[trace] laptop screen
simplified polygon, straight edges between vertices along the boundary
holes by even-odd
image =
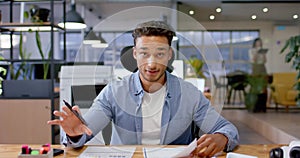
[[[102,84],[104,85],[75,85],[71,86],[72,98],[72,105],[77,105],[81,108],[88,108],[92,105],[93,101],[101,91],[106,85],[107,84]]]

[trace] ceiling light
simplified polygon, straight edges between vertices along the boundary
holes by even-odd
[[[190,10],[189,13],[190,15],[194,15],[194,10]]]
[[[83,44],[96,44],[101,43],[100,39],[98,38],[92,29],[91,30],[84,39],[83,42]]]
[[[264,7],[262,11],[265,13],[269,11],[270,10],[266,7]]]
[[[222,10],[219,6],[217,9],[216,7],[216,12],[218,13],[222,12]]]
[[[257,16],[256,15],[252,15],[251,18],[253,20],[257,19]]]
[[[76,12],[76,9],[75,0],[72,0],[71,3],[71,10],[67,12],[65,16],[66,16],[65,23],[63,21],[58,24],[60,27],[68,29],[82,29],[86,28],[86,25],[84,21],[80,15]]]
[[[209,18],[210,20],[214,20],[215,18],[215,16],[214,15],[210,15]]]
[[[293,19],[298,19],[299,18],[298,14],[294,14],[293,17]]]
[[[100,43],[96,44],[92,44],[92,47],[95,48],[104,48],[108,47],[108,44],[106,43]]]

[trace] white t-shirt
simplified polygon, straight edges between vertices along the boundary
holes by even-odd
[[[146,91],[143,97],[142,106],[143,126],[142,139],[142,144],[159,144],[160,142],[161,122],[162,115],[162,111],[165,99],[166,93],[166,86],[165,84],[162,88],[157,91],[153,93],[148,93]]]
[[[262,64],[266,63],[266,54],[260,53],[258,53],[258,52],[260,48],[259,49],[253,48],[249,50],[249,54],[250,62],[256,64]]]

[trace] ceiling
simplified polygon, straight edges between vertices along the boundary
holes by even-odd
[[[244,0],[183,0],[179,1],[175,0],[76,0],[76,2],[83,5],[96,16],[100,18],[105,18],[120,11],[136,7],[145,6],[158,6],[171,7],[177,4],[177,10],[187,14],[191,9],[195,11],[195,14],[191,16],[199,21],[209,21],[209,15],[214,14],[216,21],[246,21],[251,20],[251,15],[255,14],[257,17],[256,21],[272,21],[276,23],[293,24],[299,24],[300,18],[296,19],[292,19],[293,14],[297,14],[300,16],[300,0],[289,0],[285,1],[273,0],[262,0],[258,1]],[[215,8],[219,7],[223,8],[221,13],[216,13]],[[263,13],[262,10],[264,7],[268,7],[269,9],[268,13]]]

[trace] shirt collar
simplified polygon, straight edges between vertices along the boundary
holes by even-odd
[[[175,92],[176,91],[176,87],[179,87],[174,85],[179,85],[179,83],[177,84],[172,83],[177,81],[175,80],[177,79],[178,81],[178,79],[167,71],[165,71],[166,75],[166,91],[167,95],[165,95],[169,98],[171,98],[172,94],[172,92]],[[135,96],[141,95],[143,92],[144,91],[140,80],[139,75],[140,72],[138,71],[133,74],[134,90],[133,92]],[[173,85],[173,86],[170,85],[174,84]]]

